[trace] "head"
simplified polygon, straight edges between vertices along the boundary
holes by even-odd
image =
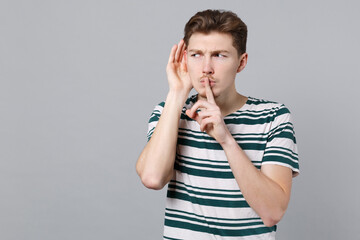
[[[195,33],[199,33],[208,34],[212,32],[217,32],[226,34],[230,34],[233,40],[233,45],[237,51],[239,57],[246,52],[247,31],[247,27],[245,23],[234,13],[229,11],[213,10],[206,10],[204,11],[198,12],[193,16],[190,19],[185,26],[184,33],[184,41],[187,47],[191,36]]]
[[[236,74],[242,70],[246,66],[247,60],[246,45],[247,27],[234,13],[225,11],[213,10],[207,10],[205,11],[196,13],[188,22],[185,27],[185,32],[184,41],[186,45],[186,58],[187,68],[194,88],[199,94],[201,98],[205,96],[204,82],[209,80],[213,93],[215,97],[221,96],[229,96],[236,93],[235,84],[235,80]]]

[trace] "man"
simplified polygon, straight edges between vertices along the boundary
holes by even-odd
[[[149,121],[148,142],[141,154],[136,165],[137,172],[145,186],[152,189],[161,189],[168,183],[168,189],[165,216],[164,239],[275,239],[276,226],[286,211],[290,197],[292,178],[299,173],[296,143],[293,127],[289,111],[284,105],[241,95],[235,90],[235,76],[246,67],[248,56],[246,49],[247,27],[234,13],[225,11],[207,10],[196,14],[186,23],[184,39],[172,48],[167,67],[169,90],[166,101],[157,105]],[[199,94],[187,97],[193,87]]]

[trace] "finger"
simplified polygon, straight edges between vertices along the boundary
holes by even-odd
[[[179,57],[181,54],[182,49],[183,45],[183,43],[184,43],[182,39],[181,39],[178,45],[177,50],[175,56],[175,62],[179,62]]]
[[[202,110],[198,112],[197,111],[198,118],[200,121],[205,118],[213,116],[215,114],[216,114],[214,111]]]
[[[206,118],[201,121],[200,125],[200,129],[201,131],[208,130],[213,127],[213,123],[215,119],[212,117],[208,117],[210,118]]]
[[[192,111],[190,110],[192,109],[187,109],[185,113],[186,113],[186,114],[189,118],[194,119],[195,117]]]
[[[187,72],[187,68],[186,57],[187,52],[186,54],[186,50],[184,50],[183,53],[181,64],[182,70],[185,72]],[[183,48],[186,49],[186,47]]]
[[[211,89],[209,79],[206,79],[205,82],[205,87],[207,99],[207,101],[211,103],[215,103],[215,101],[212,90]]]
[[[183,40],[182,39],[183,43],[182,41],[183,45],[182,43],[179,59],[179,62],[183,62],[184,58],[185,44]]]
[[[169,58],[168,63],[173,63],[174,62],[175,54],[176,51],[178,46],[176,45],[174,45],[171,50]]]
[[[190,111],[190,109],[186,110],[186,112],[187,116],[194,120],[200,125],[200,124],[202,120],[202,119],[199,115],[199,114],[195,112],[193,115]]]
[[[197,112],[195,117],[194,120],[200,125],[204,118],[205,118],[207,117],[201,114],[202,111],[199,112]]]
[[[201,100],[199,100],[191,107],[190,112],[190,116],[194,116],[194,115],[199,108],[204,108],[206,109],[211,108],[211,104],[209,102]]]

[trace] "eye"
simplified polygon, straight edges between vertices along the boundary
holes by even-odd
[[[222,58],[226,57],[226,56],[220,53],[217,53],[213,56]]]
[[[201,55],[198,53],[193,53],[195,54],[191,54],[191,57],[199,57]]]

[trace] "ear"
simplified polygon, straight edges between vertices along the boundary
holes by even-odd
[[[245,67],[247,64],[248,58],[248,54],[246,53],[244,53],[240,56],[239,61],[240,59],[239,65],[237,69],[237,73],[241,72]]]

